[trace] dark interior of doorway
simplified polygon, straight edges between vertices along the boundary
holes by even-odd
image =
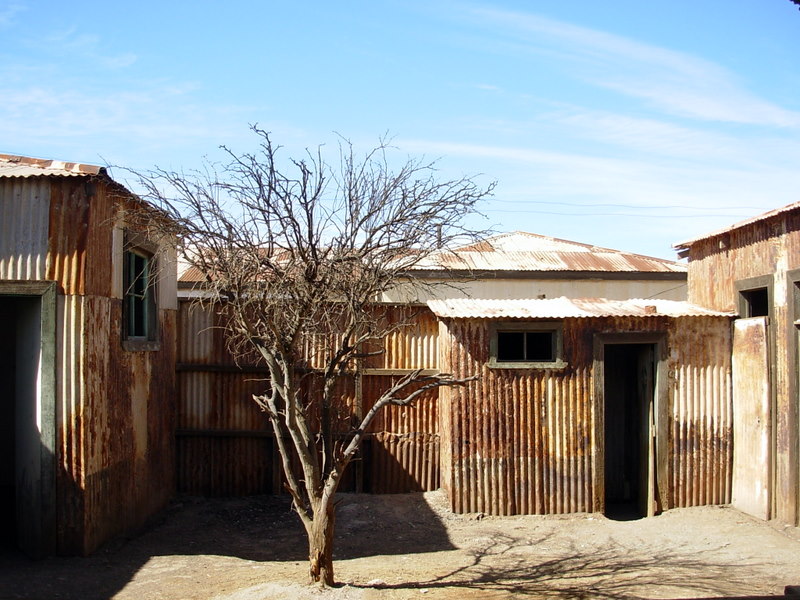
[[[0,326],[3,330],[0,334],[0,458],[0,521],[0,548],[10,548],[16,546],[16,529],[15,525],[16,505],[15,470],[16,461],[15,412],[16,384],[16,331],[17,313],[20,299],[12,297],[0,297]]]
[[[654,349],[653,344],[607,344],[604,350],[604,381],[605,497],[606,517],[618,520],[632,520],[646,516],[649,489],[648,482],[649,441],[650,431],[648,406],[653,397]]]

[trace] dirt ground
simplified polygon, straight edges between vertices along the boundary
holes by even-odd
[[[290,512],[286,497],[219,499],[180,498],[139,536],[114,541],[90,557],[32,561],[11,553],[0,554],[0,598],[82,599],[111,598],[122,600],[177,599],[252,600],[269,599],[322,600],[520,598],[674,598],[781,594],[786,584],[800,585],[800,535],[795,528],[778,529],[729,508],[709,507],[673,510],[649,519],[616,522],[601,515],[490,517],[450,514],[442,492],[388,496],[344,495],[337,511],[336,576],[341,585],[328,591],[306,585],[305,543],[297,517]]]

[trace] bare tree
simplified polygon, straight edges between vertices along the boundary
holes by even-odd
[[[408,159],[393,170],[385,142],[359,159],[349,142],[340,143],[337,168],[331,168],[318,150],[279,168],[276,148],[268,133],[253,127],[260,140],[257,153],[236,154],[225,147],[230,163],[190,174],[160,170],[138,175],[145,197],[168,213],[180,232],[183,256],[203,274],[205,297],[225,311],[227,343],[237,357],[256,354],[270,372],[264,392],[253,399],[270,419],[282,462],[285,485],[308,536],[311,581],[333,584],[334,496],[372,421],[386,405],[408,405],[439,386],[465,385],[466,380],[443,373],[432,375],[416,370],[395,379],[363,416],[349,410],[341,394],[340,380],[350,376],[359,360],[381,349],[385,336],[408,323],[391,318],[378,300],[386,293],[409,284],[409,272],[441,248],[479,236],[464,225],[466,217],[476,212],[476,203],[490,194],[494,184],[481,188],[470,178],[438,182],[434,164]],[[309,339],[315,339],[314,356],[309,351]]]

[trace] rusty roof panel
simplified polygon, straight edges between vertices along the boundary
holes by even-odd
[[[733,313],[714,311],[680,301],[648,299],[612,300],[597,298],[571,299],[564,297],[549,299],[464,299],[430,300],[427,304],[437,316],[443,318],[524,319],[539,318],[589,318],[622,316],[627,317],[637,317],[665,316],[672,317],[697,316],[733,316]]]
[[[769,211],[739,222],[725,228],[697,237],[687,240],[674,243],[673,248],[680,250],[687,249],[694,244],[701,241],[721,235],[725,234],[752,224],[789,212],[800,210],[800,202],[797,202]]]
[[[49,176],[82,176],[105,175],[107,171],[102,167],[93,165],[55,160],[41,159],[14,155],[0,154],[0,177],[26,177]]]
[[[416,267],[421,270],[458,269],[477,271],[516,271],[551,272],[555,271],[610,272],[686,272],[686,265],[663,259],[635,254],[518,231],[495,236],[481,242],[449,251],[441,251]]]

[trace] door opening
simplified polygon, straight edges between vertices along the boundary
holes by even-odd
[[[16,547],[16,489],[15,478],[16,450],[15,421],[16,377],[16,316],[18,299],[13,297],[0,297],[0,321],[3,325],[4,332],[0,339],[0,457],[0,529],[0,546],[4,549]]]
[[[622,520],[635,519],[654,514],[655,484],[656,477],[655,470],[655,344],[624,343],[620,344],[606,344],[604,348],[604,435],[605,511],[607,517]]]
[[[0,551],[19,549],[36,558],[55,551],[55,376],[55,286],[48,282],[15,282],[0,285],[0,323],[3,327],[0,346]]]

